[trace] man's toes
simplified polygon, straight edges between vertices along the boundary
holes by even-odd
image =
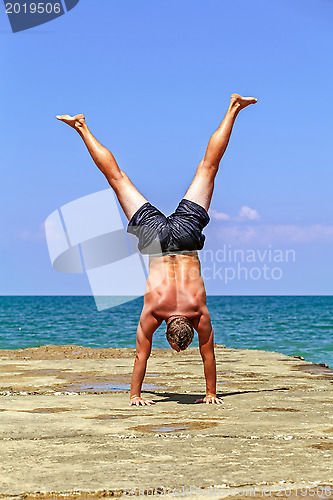
[[[72,120],[72,117],[69,115],[58,115],[55,117],[59,120],[64,121],[68,121]]]

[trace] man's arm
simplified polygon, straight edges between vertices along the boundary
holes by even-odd
[[[130,405],[147,405],[154,404],[154,402],[142,399],[141,396],[141,389],[146,370],[147,361],[151,353],[152,337],[156,329],[160,326],[161,322],[154,317],[150,312],[143,310],[140,319],[137,331],[137,335],[136,356],[132,376],[130,398]]]
[[[204,366],[204,373],[206,381],[206,397],[202,399],[199,399],[195,402],[203,402],[207,404],[211,403],[214,404],[219,404],[223,403],[222,399],[216,398],[216,364],[214,350],[214,335],[208,310],[205,310],[200,319],[197,328],[199,343],[199,347]]]

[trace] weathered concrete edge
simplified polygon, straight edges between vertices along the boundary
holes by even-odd
[[[236,498],[240,500],[244,498],[256,498],[271,497],[276,495],[280,498],[324,498],[328,499],[333,497],[333,484],[320,484],[320,482],[277,484],[264,482],[257,484],[245,484],[229,486],[225,485],[218,485],[208,488],[200,488],[199,492],[195,494],[191,494],[190,487],[178,488],[172,489],[166,494],[162,492],[159,493],[151,488],[148,490],[135,490],[131,491],[120,489],[82,490],[46,491],[32,491],[15,494],[0,494],[1,500],[49,500],[58,499],[62,500],[110,498],[131,497],[139,497],[162,496],[168,500],[172,498],[186,498],[190,500],[199,500],[203,497],[216,498]],[[330,495],[319,496],[318,493],[321,488],[326,488]],[[307,489],[309,494],[303,495],[299,494],[301,489]]]

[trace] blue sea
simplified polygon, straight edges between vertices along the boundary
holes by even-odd
[[[257,349],[280,352],[289,355],[299,355],[312,362],[325,363],[333,368],[333,296],[210,296],[207,300],[215,335],[215,342],[231,348]],[[58,345],[73,344],[88,347],[135,347],[136,339],[136,329],[143,302],[143,297],[107,310],[97,311],[93,297],[85,296],[1,296],[0,301],[0,349],[16,349],[49,344]],[[153,347],[169,347],[164,334],[165,323],[154,334]],[[192,345],[198,346],[197,338]]]

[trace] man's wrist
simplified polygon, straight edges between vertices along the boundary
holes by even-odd
[[[131,397],[130,395],[130,400],[136,399],[137,398],[141,398],[141,396],[139,395],[132,395]]]

